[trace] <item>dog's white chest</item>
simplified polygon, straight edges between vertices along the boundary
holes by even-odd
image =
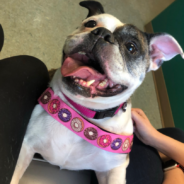
[[[40,153],[46,160],[52,164],[60,166],[62,168],[73,170],[88,169],[92,169],[98,171],[104,171],[109,170],[120,165],[127,158],[127,154],[118,154],[105,151],[94,146],[87,142],[77,135],[72,132],[64,126],[51,117],[40,105],[37,105],[34,110],[28,128],[25,138],[28,142],[30,144],[35,148],[35,152]]]

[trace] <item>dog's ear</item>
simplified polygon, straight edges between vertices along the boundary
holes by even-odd
[[[178,42],[170,35],[165,33],[159,33],[155,34],[147,34],[148,41],[149,45],[150,59],[150,67],[148,71],[152,70],[156,70],[161,66],[164,61],[166,61],[170,60],[177,55],[178,55],[179,53],[184,60],[184,54],[182,49]]]
[[[89,12],[87,16],[87,18],[91,16],[100,14],[105,13],[102,5],[101,4],[101,3],[94,1],[83,1],[79,3],[80,5],[81,6],[86,8],[90,11]]]

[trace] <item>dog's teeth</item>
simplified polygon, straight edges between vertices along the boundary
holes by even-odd
[[[107,81],[107,79],[106,79],[99,84],[100,87],[104,87],[106,85]]]
[[[79,82],[79,79],[76,79],[73,81],[78,82]]]
[[[85,80],[84,82],[83,80],[82,85],[85,86],[86,84]]]
[[[88,87],[96,81],[94,80],[90,80],[92,81],[89,81],[86,83]]]
[[[81,85],[83,85],[83,81],[84,82],[81,78],[79,81],[80,86]]]
[[[86,53],[82,51],[81,51],[79,52],[78,53],[78,54],[85,55],[86,55]]]
[[[98,85],[102,87],[106,85],[102,82]]]
[[[105,85],[103,82],[98,85],[101,87],[105,86]]]

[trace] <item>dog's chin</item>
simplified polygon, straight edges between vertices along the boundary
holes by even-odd
[[[98,60],[96,56],[95,57],[92,53],[88,53],[82,52],[81,51],[70,55],[64,55],[63,59],[63,63],[61,68],[61,72],[63,76],[63,81],[66,85],[69,91],[73,92],[72,93],[77,95],[77,94],[81,95],[85,97],[91,97],[93,98],[98,96],[105,97],[109,97],[114,96],[121,93],[128,88],[126,87],[128,86],[121,85],[114,82],[107,76],[100,65]]]

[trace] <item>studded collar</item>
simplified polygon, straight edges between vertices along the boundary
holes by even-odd
[[[133,135],[120,135],[108,132],[93,124],[89,122],[85,119],[69,106],[62,101],[57,95],[55,95],[51,88],[48,88],[41,96],[38,100],[39,103],[47,112],[50,115],[60,123],[62,124],[76,134],[81,137],[88,142],[99,148],[110,152],[119,153],[129,153],[131,150],[133,139]]]
[[[122,103],[121,105],[110,109],[102,110],[95,110],[89,109],[76,103],[65,95],[63,94],[64,96],[71,105],[77,109],[80,113],[89,118],[98,119],[102,119],[106,117],[112,117],[116,114],[117,114],[120,109],[122,108],[124,112],[126,111],[127,103],[127,102]]]

